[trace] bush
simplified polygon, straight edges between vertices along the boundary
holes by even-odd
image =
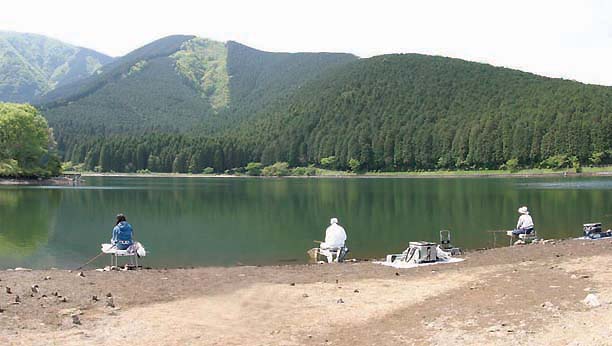
[[[505,170],[509,170],[512,173],[517,172],[519,167],[519,164],[518,159],[514,158],[513,159],[509,159],[501,168]]]
[[[578,158],[575,156],[569,157],[572,164],[572,168],[574,169],[575,173],[581,173],[582,171],[581,163],[580,163]]]
[[[288,167],[288,163],[286,162],[277,162],[272,165],[264,167],[261,173],[262,175],[267,176],[286,176],[290,174],[290,171]]]
[[[85,163],[79,163],[81,164],[77,164],[72,167],[72,170],[76,172],[82,172],[86,171],[85,167]]]
[[[291,175],[296,176],[316,176],[317,174],[317,168],[312,165],[307,166],[309,167],[297,167],[291,170]]]
[[[137,170],[136,173],[141,174],[151,174],[151,171],[148,169],[139,169],[141,170]]]
[[[258,162],[249,162],[245,168],[247,175],[252,176],[257,176],[261,175],[262,168],[262,164]]]
[[[541,168],[558,169],[569,168],[572,164],[570,160],[567,155],[566,155],[560,154],[562,155],[556,155],[548,158],[540,163]]]
[[[350,159],[348,163],[348,165],[351,171],[355,173],[357,173],[360,169],[361,164],[358,160],[354,159]]]
[[[206,167],[206,169],[205,167],[202,173],[205,174],[213,174],[214,172],[214,168],[210,167]]]
[[[322,158],[320,161],[321,166],[324,168],[328,169],[332,169],[336,168],[336,166],[337,158],[334,156],[330,156],[328,157]]]
[[[64,171],[72,171],[74,168],[74,166],[72,162],[70,161],[65,162],[61,163],[61,170]]]
[[[0,161],[0,176],[17,176],[21,175],[22,171],[19,167],[17,160],[12,159],[8,159],[6,160]]]

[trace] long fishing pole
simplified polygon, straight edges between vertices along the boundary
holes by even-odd
[[[79,270],[81,269],[105,253],[106,252],[102,251],[101,252],[92,258],[84,264],[74,270]],[[115,245],[113,245],[109,250],[115,247]]]

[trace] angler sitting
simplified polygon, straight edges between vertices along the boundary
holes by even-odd
[[[534,225],[532,217],[529,214],[528,208],[524,206],[518,209],[518,211],[521,215],[518,220],[517,224],[516,229],[512,231],[512,235],[529,234],[534,233]]]
[[[113,230],[112,234],[111,245],[115,247],[119,250],[125,250],[129,248],[133,243],[133,230],[131,225],[126,221],[126,217],[122,214],[118,214],[116,218],[116,224]]]
[[[330,226],[326,228],[325,241],[320,244],[320,249],[319,253],[327,257],[328,263],[334,262],[333,256],[335,253],[336,257],[335,261],[339,262],[343,261],[344,257],[349,250],[345,247],[345,242],[347,238],[346,232],[342,226],[338,225],[338,219],[333,217],[330,221]]]

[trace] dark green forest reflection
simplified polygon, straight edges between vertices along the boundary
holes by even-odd
[[[47,264],[63,267],[81,263],[98,252],[99,243],[109,241],[115,213],[124,212],[134,227],[136,238],[144,243],[151,255],[145,259],[145,264],[157,267],[208,265],[261,264],[306,261],[305,251],[314,245],[312,240],[321,239],[330,217],[337,216],[348,231],[349,245],[355,257],[371,257],[402,250],[410,240],[437,240],[439,229],[451,229],[455,244],[470,248],[489,246],[491,239],[486,230],[513,228],[518,216],[515,209],[524,204],[530,206],[539,234],[548,237],[579,237],[582,222],[601,221],[605,227],[612,227],[612,178],[545,179],[273,179],[88,178],[87,185],[79,188],[22,188],[0,189],[2,220],[14,219],[0,229],[1,242],[10,244],[7,248],[24,250],[16,252],[2,251],[12,257],[11,263],[39,265],[44,257]]]
[[[61,202],[61,191],[49,191],[44,193],[20,188],[1,188],[0,193],[0,259],[7,262],[11,259],[24,259],[32,255],[39,249],[46,246],[53,233],[58,208]]]

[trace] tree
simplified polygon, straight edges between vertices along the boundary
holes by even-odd
[[[514,158],[507,161],[506,162],[504,166],[504,168],[508,170],[513,173],[518,171],[518,168],[519,164],[518,159]]]
[[[160,158],[157,156],[153,155],[149,155],[147,162],[147,166],[150,171],[154,172],[158,172],[162,171],[160,163]]]
[[[176,156],[174,162],[173,160],[172,171],[174,173],[186,173],[187,171],[187,156],[186,154],[181,152]]]
[[[189,173],[198,173],[202,171],[202,167],[200,160],[201,154],[198,152],[191,156],[188,169]]]
[[[146,148],[143,144],[141,144],[137,146],[136,155],[136,168],[137,170],[141,170],[147,168],[147,164],[148,154]]]
[[[288,167],[288,163],[286,162],[277,162],[272,165],[264,167],[262,170],[261,174],[265,176],[286,176],[290,174],[290,171]]]
[[[261,163],[257,162],[249,162],[245,168],[248,175],[253,176],[257,176],[261,175],[262,165]]]
[[[105,144],[102,148],[100,152],[99,164],[101,171],[106,172],[111,171],[112,158],[111,157],[111,150],[110,146]]]
[[[357,159],[353,159],[353,158],[349,160],[348,165],[351,171],[355,173],[359,171],[361,166],[361,164]]]
[[[61,169],[60,161],[55,151],[55,143],[52,130],[48,127],[47,122],[39,113],[37,109],[29,105],[5,103],[0,103],[0,175],[7,176],[45,176],[58,175]]]
[[[320,163],[322,167],[328,169],[332,169],[336,168],[336,164],[337,160],[336,156],[327,156],[329,157],[325,157],[320,160]]]

